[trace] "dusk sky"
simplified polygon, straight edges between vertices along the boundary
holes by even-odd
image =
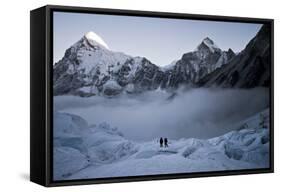
[[[82,38],[85,33],[92,31],[99,35],[106,43],[111,50],[125,53],[132,56],[144,56],[156,65],[164,66],[169,64],[176,59],[180,59],[183,54],[187,52],[192,51],[196,48],[205,37],[211,38],[222,50],[226,50],[231,47],[235,53],[242,50],[246,45],[256,34],[260,28],[261,24],[238,23],[228,22],[201,21],[195,20],[171,19],[123,16],[103,15],[78,13],[54,12],[54,63],[63,57],[65,50]]]

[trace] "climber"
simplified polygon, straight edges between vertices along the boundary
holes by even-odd
[[[166,138],[165,137],[164,142],[165,147],[168,147],[168,139]]]
[[[160,141],[160,147],[163,147],[163,138],[161,136]]]

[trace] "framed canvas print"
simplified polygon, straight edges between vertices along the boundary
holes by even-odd
[[[184,14],[74,7],[54,6],[49,5],[31,11],[31,157],[31,181],[46,186],[52,186],[181,178],[273,172],[273,20],[266,19]]]

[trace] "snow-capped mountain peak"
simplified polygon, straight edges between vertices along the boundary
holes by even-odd
[[[155,90],[160,87],[163,89],[167,88],[172,89],[176,88],[182,84],[193,84],[206,75],[225,64],[235,54],[228,54],[217,47],[211,39],[205,38],[198,47],[198,51],[185,53],[182,58],[173,62],[169,66],[161,67],[155,65],[148,60],[142,57],[133,57],[120,52],[109,50],[107,45],[100,36],[93,32],[88,32],[76,43],[66,50],[65,56],[54,66],[54,94],[59,95],[69,93],[83,96],[102,95],[113,96],[124,92],[139,93],[148,90]],[[69,79],[72,79],[72,83],[69,83]],[[186,70],[186,74],[181,72]]]
[[[203,39],[203,43],[204,43],[209,46],[214,46],[215,44],[213,40],[208,37],[207,37]]]
[[[104,48],[108,49],[109,51],[109,47],[101,37],[92,31],[89,32],[84,35],[84,36],[87,40],[90,45],[95,46],[100,45]]]
[[[199,51],[197,50],[207,49],[205,48],[209,49],[213,54],[217,49],[219,52],[220,48],[214,43],[214,41],[208,37],[206,37],[206,39],[205,37],[199,45],[198,45],[196,50]]]

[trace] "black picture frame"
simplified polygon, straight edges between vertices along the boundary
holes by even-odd
[[[170,179],[204,177],[264,173],[274,173],[274,19],[269,19],[238,17],[203,15],[177,13],[155,12],[128,10],[106,9],[97,8],[79,7],[64,6],[46,5],[46,6],[30,11],[30,61],[31,65],[30,88],[30,155],[30,180],[38,184],[50,187],[55,186],[74,185],[107,183],[140,181]],[[270,25],[271,31],[270,37],[271,41],[271,75],[270,98],[270,167],[263,169],[253,169],[225,171],[202,172],[194,173],[185,173],[158,175],[135,176],[111,178],[93,179],[86,179],[62,181],[54,181],[52,178],[53,166],[52,162],[53,156],[52,150],[53,146],[52,140],[53,104],[52,73],[53,45],[53,11],[102,14],[111,15],[120,15],[165,18],[188,19],[214,21],[239,22],[248,23],[261,23]]]

